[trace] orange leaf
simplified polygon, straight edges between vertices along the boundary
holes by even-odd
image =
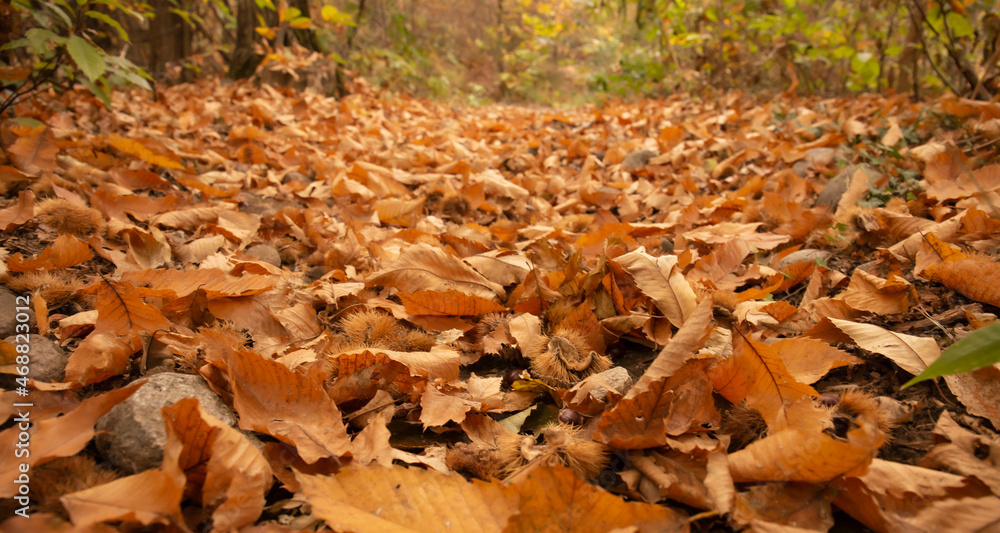
[[[9,232],[22,225],[34,217],[34,193],[28,190],[18,192],[18,199],[15,204],[0,211],[0,227],[5,231]]]
[[[520,512],[511,517],[510,522],[504,530],[505,533],[564,532],[580,533],[601,531],[688,532],[687,518],[675,511],[663,506],[634,502],[627,502],[575,476],[571,469],[560,466],[545,466],[534,469],[523,483],[514,487],[520,499],[518,508]]]
[[[85,528],[101,522],[118,521],[133,521],[148,525],[154,523],[174,525],[183,523],[180,506],[185,485],[185,476],[177,463],[183,448],[179,438],[168,423],[167,428],[167,441],[164,447],[164,456],[161,468],[149,470],[88,489],[63,496],[61,500],[76,527]]]
[[[109,136],[108,142],[114,147],[123,152],[136,157],[146,162],[166,168],[180,170],[184,170],[184,166],[172,156],[157,154],[148,145],[159,151],[167,151],[166,148],[159,145],[153,141],[129,139],[116,134]]]
[[[644,391],[619,401],[612,410],[603,414],[597,425],[596,439],[618,449],[634,449],[649,448],[666,445],[667,436],[678,436],[700,426],[717,427],[721,418],[714,406],[711,391],[711,384],[706,371],[710,361],[704,360],[694,360],[689,362],[671,377],[651,382]]]
[[[754,442],[729,456],[730,468],[734,482],[795,481],[823,483],[844,475],[863,475],[885,439],[877,424],[874,409],[857,414],[846,437],[842,438],[826,430],[834,426],[830,419],[830,412],[817,406],[811,399],[805,398],[788,408],[788,420],[794,420],[794,426],[772,432],[765,438]]]
[[[502,532],[510,516],[516,512],[516,495],[498,485],[466,480],[462,476],[415,468],[371,466],[345,469],[334,476],[297,475],[305,500],[311,505],[313,514],[322,519],[335,531],[351,531],[359,533],[421,532],[436,533],[442,531],[496,533]]]
[[[9,498],[16,494],[18,485],[13,482],[19,474],[18,466],[22,463],[32,466],[44,464],[56,458],[72,456],[84,449],[94,436],[94,426],[98,419],[108,412],[113,407],[130,396],[141,386],[143,382],[136,382],[125,387],[83,400],[79,405],[65,415],[35,422],[31,439],[30,455],[14,461],[20,430],[16,424],[0,433],[0,452],[10,459],[0,463],[0,497]],[[29,419],[33,413],[29,410],[21,409],[18,413],[27,412]]]
[[[416,315],[449,316],[476,316],[493,312],[503,312],[505,308],[491,300],[471,295],[455,290],[449,290],[444,292],[432,291],[420,291],[413,293],[399,293],[398,295],[409,314]]]
[[[249,351],[236,351],[229,356],[230,378],[234,396],[234,406],[240,417],[240,427],[271,435],[281,441],[296,447],[300,456],[309,464],[324,458],[341,456],[350,451],[350,443],[340,412],[323,387],[324,376],[316,366],[305,374],[293,371],[280,363]]]
[[[864,363],[861,359],[819,340],[806,337],[799,337],[790,339],[784,339],[769,345],[783,362],[790,375],[801,383],[810,384],[816,382],[832,369],[848,365]]]
[[[271,486],[273,475],[270,467],[262,454],[243,434],[217,419],[200,407],[197,399],[185,398],[161,410],[169,432],[176,434],[182,444],[178,465],[186,473],[188,491],[201,495],[200,500],[204,508],[216,507],[212,513],[213,527],[217,530],[233,530],[253,523],[260,515],[263,510],[266,492]]]
[[[54,172],[59,170],[56,158],[58,151],[54,135],[49,127],[43,124],[35,127],[19,138],[6,151],[13,156],[15,166],[27,174],[37,176],[43,171],[49,171]]]
[[[104,280],[97,286],[97,304],[98,316],[93,334],[109,333],[117,335],[124,335],[128,333],[141,331],[151,333],[159,329],[170,330],[171,324],[157,308],[144,302],[132,284],[124,281],[118,282]]]
[[[811,387],[795,380],[788,371],[780,357],[772,347],[761,342],[750,339],[739,329],[734,329],[734,353],[728,358],[723,360],[711,370],[711,378],[718,392],[734,404],[746,401],[747,405],[759,411],[770,428],[779,429],[786,426],[789,422],[786,411],[789,405],[805,396],[817,396],[816,391]]]
[[[366,285],[373,286],[396,287],[399,291],[410,293],[426,290],[446,291],[451,290],[458,290],[464,293],[495,301],[499,295],[507,294],[502,286],[487,279],[459,259],[448,254],[442,250],[423,244],[404,248],[395,262],[387,268],[366,280]]]
[[[922,275],[931,280],[942,284],[957,291],[967,297],[975,301],[1000,307],[1000,264],[980,255],[966,258],[947,261],[924,269]]]
[[[8,268],[15,272],[28,272],[36,270],[58,270],[68,268],[89,260],[93,258],[89,245],[70,235],[64,234],[59,236],[51,246],[47,246],[34,260],[24,260],[20,254],[14,254],[8,261]]]

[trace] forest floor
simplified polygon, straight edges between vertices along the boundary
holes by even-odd
[[[559,109],[500,106],[456,108],[365,88],[339,101],[311,93],[206,81],[149,93],[116,94],[112,111],[82,93],[25,102],[0,131],[0,273],[4,284],[2,333],[0,470],[5,532],[85,530],[272,531],[905,531],[994,531],[1000,524],[1000,369],[992,367],[900,388],[955,341],[997,318],[1000,105],[947,97],[927,102],[871,95],[840,99],[727,95]]]

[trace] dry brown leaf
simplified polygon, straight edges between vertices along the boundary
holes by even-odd
[[[823,485],[800,483],[771,483],[752,487],[747,491],[738,493],[732,519],[738,526],[745,526],[755,522],[774,525],[785,525],[803,531],[827,531],[834,526],[833,510],[831,503],[836,495],[835,490]]]
[[[138,522],[144,525],[158,523],[185,529],[180,507],[186,479],[178,463],[183,447],[179,438],[168,424],[162,466],[81,491],[63,496],[61,500],[76,527],[86,527],[103,522],[119,521]]]
[[[388,409],[379,412],[369,419],[368,423],[355,437],[352,442],[351,449],[354,463],[363,466],[375,463],[385,467],[392,467],[392,453],[393,449],[390,443],[390,432],[387,427],[387,423],[391,420],[393,409]]]
[[[915,375],[921,372],[940,355],[940,347],[933,338],[913,336],[889,331],[881,327],[870,324],[864,324],[833,318],[829,318],[831,323],[849,336],[859,346],[864,349],[887,357],[908,372]]]
[[[705,298],[691,313],[683,326],[677,331],[647,368],[644,373],[630,390],[626,392],[626,398],[630,398],[643,391],[652,383],[673,375],[689,359],[704,347],[710,336],[713,329],[713,315],[711,299]]]
[[[540,533],[559,532],[574,533],[605,532],[620,529],[642,532],[688,532],[687,519],[681,514],[666,507],[636,502],[627,502],[575,476],[570,469],[559,466],[546,466],[534,469],[522,484],[512,487],[519,497],[518,513],[511,517],[509,524],[503,529],[504,533]]]
[[[880,314],[887,314],[907,312],[914,303],[918,302],[916,292],[912,285],[904,279],[891,275],[885,280],[860,269],[855,269],[848,287],[839,297],[854,309]]]
[[[993,446],[993,439],[985,435],[980,435],[964,428],[956,423],[948,411],[943,411],[933,431],[936,442],[935,446],[920,462],[920,466],[951,472],[978,479],[991,489],[995,496],[1000,496],[1000,468],[996,467],[990,457],[980,458],[976,454]]]
[[[26,174],[33,176],[37,176],[43,171],[55,172],[59,170],[56,157],[59,151],[55,137],[50,127],[43,124],[30,129],[24,128],[19,132],[19,138],[6,150],[13,158],[14,165]]]
[[[108,143],[112,146],[123,152],[134,156],[149,163],[166,168],[178,170],[184,170],[184,166],[171,154],[166,156],[167,149],[155,141],[147,140],[128,139],[119,135],[113,134],[108,139]]]
[[[18,197],[15,204],[0,211],[0,226],[5,232],[9,232],[23,225],[34,217],[34,193],[28,190],[18,192]]]
[[[862,360],[825,342],[807,337],[798,337],[790,339],[784,339],[769,345],[781,359],[790,375],[797,381],[806,384],[812,384],[819,380],[832,369],[848,365],[861,364]]]
[[[465,418],[467,412],[474,409],[478,410],[481,406],[480,402],[472,401],[452,395],[443,394],[435,386],[428,386],[421,398],[420,404],[422,409],[419,419],[425,428],[442,426],[451,421],[461,423]]]
[[[61,457],[69,457],[81,451],[94,436],[93,427],[97,420],[116,405],[130,396],[141,386],[143,382],[137,382],[127,386],[85,399],[75,408],[63,416],[36,421],[32,424],[30,456],[22,457],[15,454],[20,432],[24,429],[17,426],[23,422],[16,419],[26,412],[30,422],[33,406],[16,411],[14,421],[18,423],[0,433],[0,449],[9,459],[0,464],[0,497],[7,498],[17,495],[18,485],[13,482],[19,476],[18,467],[22,463],[32,466],[37,466]],[[15,456],[20,460],[14,461]]]
[[[285,443],[295,446],[300,456],[309,464],[324,458],[335,458],[348,454],[351,444],[339,410],[323,388],[324,375],[315,367],[304,373],[292,371],[283,365],[253,352],[240,350],[230,354],[228,363],[235,408],[240,416],[240,428],[270,435]]]
[[[956,533],[971,531],[987,531],[978,519],[986,514],[981,504],[985,503],[993,513],[1000,509],[1000,499],[990,495],[986,487],[965,477],[916,466],[875,459],[870,465],[867,473],[859,477],[850,477],[837,481],[836,485],[840,490],[834,502],[837,507],[851,515],[855,519],[873,530],[881,532],[928,531],[952,531]],[[951,520],[947,525],[936,521],[942,506],[959,502],[964,509],[950,509]],[[918,518],[926,509],[931,514]]]
[[[269,465],[261,453],[244,435],[205,411],[194,398],[187,398],[161,409],[168,432],[176,435],[183,447],[177,463],[186,476],[187,493],[200,494],[199,499],[204,509],[214,508],[212,514],[213,531],[229,531],[254,523],[263,511],[264,498],[272,483],[273,475]]]
[[[698,303],[695,293],[677,265],[679,259],[674,255],[654,257],[646,253],[644,247],[617,257],[613,260],[620,265],[634,278],[636,286],[649,297],[668,320],[676,327],[681,327],[687,319],[694,311]]]
[[[751,339],[737,328],[733,336],[734,344],[734,351],[732,356],[719,362],[710,372],[711,378],[716,390],[729,401],[735,404],[744,402],[759,412],[773,431],[787,427],[790,421],[787,411],[791,405],[805,397],[816,396],[817,392],[810,386],[799,382],[789,373],[782,360],[773,347]]]
[[[734,482],[786,481],[798,481],[814,483],[824,483],[841,476],[862,476],[886,438],[878,427],[874,412],[858,413],[845,436],[839,436],[832,431],[831,412],[816,406],[810,398],[803,398],[788,408],[788,420],[793,424],[786,428],[769,432],[768,436],[752,443],[745,448],[729,455],[729,462]]]
[[[427,290],[444,292],[454,290],[493,301],[498,301],[498,295],[506,295],[502,286],[489,280],[458,259],[437,248],[422,244],[405,248],[393,263],[366,280],[366,286],[376,286],[393,287],[402,292],[410,293]]]
[[[967,297],[975,301],[1000,307],[1000,264],[981,256],[974,256],[960,259],[947,261],[925,268],[921,275],[932,281],[940,283],[957,291]]]
[[[436,533],[440,531],[498,533],[502,531],[510,516],[516,512],[516,495],[495,484],[467,480],[456,474],[447,475],[433,470],[424,470],[416,468],[371,466],[345,469],[335,476],[297,475],[305,499],[313,509],[313,514],[322,519],[335,531],[353,531],[357,533],[388,533],[421,532]]]
[[[66,234],[58,236],[52,245],[48,246],[34,259],[25,260],[18,252],[8,259],[8,268],[15,272],[28,272],[36,270],[59,270],[71,267],[90,260],[93,256],[88,245],[75,237]]]
[[[619,401],[612,410],[604,413],[597,424],[596,439],[618,449],[637,449],[664,446],[667,436],[677,436],[690,431],[719,426],[720,416],[714,405],[711,392],[711,384],[706,371],[712,361],[706,360],[691,360],[671,376],[647,383],[642,390]]]
[[[397,293],[407,311],[412,315],[450,316],[476,316],[488,313],[505,311],[504,307],[492,301],[455,290],[450,290],[445,292],[433,291],[420,291],[413,293]]]

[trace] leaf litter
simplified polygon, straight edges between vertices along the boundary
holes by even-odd
[[[801,530],[946,531],[988,530],[1000,522],[998,366],[899,388],[958,339],[995,321],[1000,185],[995,142],[975,126],[1000,116],[1000,105],[948,97],[922,104],[881,96],[821,100],[780,96],[766,102],[734,93],[708,101],[678,95],[664,100],[562,109],[497,106],[454,108],[357,86],[356,93],[339,101],[311,93],[206,81],[163,90],[156,102],[141,94],[117,94],[111,112],[80,93],[25,104],[21,112],[41,126],[4,125],[0,215],[3,282],[16,293],[32,295],[35,324],[69,354],[58,378],[33,380],[32,471],[47,484],[33,495],[34,515],[4,521],[3,531],[160,527],[182,531],[794,531]],[[126,476],[89,444],[98,418],[133,394],[146,376],[164,372],[198,375],[239,417],[237,428],[220,421],[191,398],[161,408],[167,435],[161,467]],[[19,396],[8,390],[0,446],[12,458],[19,433],[7,408]],[[2,342],[3,373],[14,374],[15,346]],[[14,479],[16,464],[6,461],[0,477]],[[16,485],[0,486],[7,506]]]

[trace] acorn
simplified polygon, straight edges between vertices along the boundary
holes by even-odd
[[[530,362],[530,370],[533,375],[553,386],[560,387],[569,387],[590,375],[608,370],[612,365],[611,359],[598,353],[590,347],[583,335],[571,328],[557,327],[550,336],[541,336],[524,348],[524,355]]]

